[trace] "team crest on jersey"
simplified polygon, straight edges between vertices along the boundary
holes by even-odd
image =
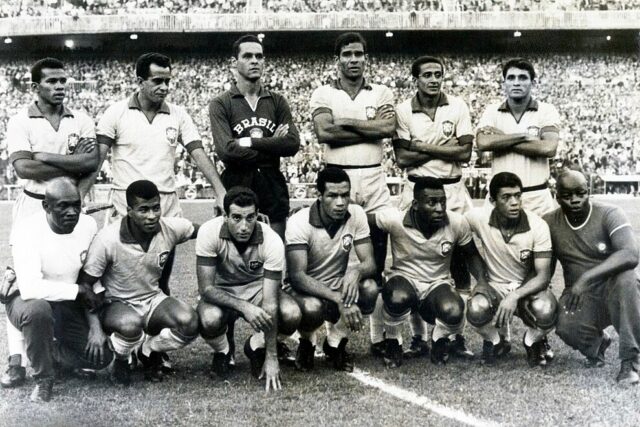
[[[158,265],[160,268],[164,268],[170,253],[169,251],[164,251],[158,255]]]
[[[446,241],[441,243],[441,254],[444,256],[448,255],[451,252],[452,248],[452,242],[448,241]]]
[[[264,134],[262,129],[258,128],[252,128],[250,131],[250,137],[253,138],[262,138]]]
[[[80,261],[83,266],[85,262],[87,256],[88,250],[83,250],[80,254]]]
[[[166,136],[168,141],[171,146],[176,146],[178,138],[178,132],[176,128],[172,127],[167,127],[166,130]]]
[[[603,254],[607,252],[608,247],[607,247],[606,243],[602,242],[600,242],[596,245],[598,252],[599,252]]]
[[[68,135],[67,144],[68,153],[73,154],[78,144],[79,140],[79,135],[75,133],[72,133]]]
[[[376,107],[372,106],[368,106],[365,108],[366,116],[367,120],[372,120],[376,117],[377,111]]]
[[[529,249],[524,249],[520,251],[520,261],[524,263],[530,260],[532,255],[532,251]]]
[[[539,137],[540,129],[539,127],[535,126],[529,126],[527,129],[527,134],[533,137]]]
[[[253,260],[249,262],[249,269],[253,271],[255,271],[259,269],[263,266],[263,262],[257,260]]]
[[[442,124],[442,131],[443,135],[447,138],[451,138],[453,136],[455,127],[453,122],[449,121],[444,121]]]
[[[349,234],[346,234],[341,237],[342,248],[345,252],[349,252],[351,249],[353,245],[353,235]]]

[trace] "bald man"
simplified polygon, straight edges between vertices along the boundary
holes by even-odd
[[[569,171],[561,174],[557,182],[557,201],[561,207],[543,217],[550,227],[555,258],[560,261],[563,268],[565,288],[560,299],[558,322],[555,331],[568,345],[578,350],[587,357],[586,365],[590,367],[600,367],[605,365],[605,352],[612,340],[603,330],[612,323],[620,338],[619,355],[622,364],[616,381],[622,385],[634,385],[640,382],[639,372],[640,366],[640,284],[635,269],[639,261],[637,243],[629,221],[620,207],[589,200],[589,192],[586,178],[580,172]]]
[[[31,396],[32,401],[45,402],[51,399],[54,374],[54,355],[56,364],[65,369],[83,368],[102,369],[110,363],[112,356],[96,315],[88,312],[100,303],[92,288],[76,284],[90,243],[97,231],[97,224],[91,217],[80,214],[81,204],[80,193],[70,178],[55,178],[47,183],[42,204],[44,211],[23,220],[15,230],[15,240],[12,249],[19,293],[6,304],[8,319],[25,337],[27,354],[34,370],[36,386]]]

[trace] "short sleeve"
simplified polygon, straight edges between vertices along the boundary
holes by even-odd
[[[370,238],[370,229],[367,220],[366,214],[364,210],[358,205],[357,208],[354,212],[355,226],[355,230],[354,243]]]
[[[391,231],[397,223],[398,211],[394,208],[388,208],[382,210],[375,213],[376,225],[381,229],[387,232]]]
[[[628,227],[632,227],[627,217],[621,208],[616,206],[612,206],[606,213],[604,216],[603,221],[605,229],[610,237],[616,232],[623,228]]]
[[[95,128],[95,124],[93,120],[87,115],[83,113],[78,113],[80,129],[80,138],[95,138],[96,136]]]
[[[463,216],[457,216],[456,223],[457,221],[456,233],[457,231],[457,242],[458,246],[464,246],[470,243],[472,239],[472,235],[471,228],[467,219]]]
[[[394,97],[392,92],[387,86],[381,85],[381,89],[380,94],[378,100],[378,107],[381,107],[387,105],[393,106],[394,104]]]
[[[176,240],[173,244],[179,244],[188,241],[194,233],[194,227],[192,222],[184,218],[178,217],[166,217],[162,219],[164,221],[174,234]]]
[[[483,128],[488,126],[495,127],[495,115],[497,111],[493,104],[490,104],[485,110],[481,116],[479,120],[478,125],[476,130],[479,130]]]
[[[545,109],[545,113],[540,124],[541,131],[552,131],[559,132],[561,121],[559,113],[555,106],[548,104]]]
[[[186,146],[190,143],[196,141],[200,141],[201,137],[191,117],[184,108],[179,108],[180,114],[180,131],[183,145]]]
[[[108,239],[107,232],[113,228],[109,227],[102,230],[95,238],[89,247],[83,270],[88,274],[94,277],[102,277],[108,266],[111,261],[109,254]]]
[[[284,266],[284,245],[278,235],[266,226],[259,225],[263,228],[263,235],[265,239],[264,244],[264,252],[265,258],[263,267],[265,271],[265,278],[268,274],[268,272],[277,273],[282,273]]]
[[[285,241],[288,249],[304,247],[306,249],[309,245],[309,226],[308,222],[309,208],[302,210],[292,216],[287,223],[285,234]]]
[[[411,141],[410,122],[410,110],[409,113],[409,117],[407,114],[407,109],[404,108],[404,104],[399,104],[396,108],[396,138]]]
[[[96,134],[105,136],[114,140],[117,140],[118,133],[117,132],[117,120],[118,108],[117,104],[109,107],[105,112],[98,122]]]
[[[332,113],[331,104],[330,99],[328,95],[326,86],[322,86],[314,90],[311,97],[310,102],[310,110],[313,118],[317,114],[325,112]]]
[[[214,258],[218,256],[219,227],[215,226],[214,220],[210,220],[200,227],[196,241],[195,248],[196,255],[199,257]]]
[[[467,105],[464,101],[460,100],[459,105],[459,115],[457,124],[456,129],[456,137],[473,134],[473,129],[471,123],[470,111]]]
[[[535,217],[535,222],[530,216],[529,218],[532,226],[533,236],[533,253],[543,253],[548,252],[549,254],[552,250],[552,245],[550,233],[547,223],[540,218]]]
[[[20,152],[31,152],[32,148],[29,139],[29,130],[19,116],[13,116],[8,121],[6,134],[8,153],[11,155]]]

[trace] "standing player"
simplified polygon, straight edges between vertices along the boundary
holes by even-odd
[[[7,127],[7,144],[11,162],[18,176],[25,181],[23,193],[19,195],[13,207],[13,224],[12,229],[17,227],[20,221],[38,212],[43,212],[42,202],[47,181],[53,178],[66,176],[77,180],[81,180],[97,170],[99,160],[95,142],[94,121],[84,113],[68,109],[64,104],[66,92],[67,73],[62,62],[53,58],[45,58],[36,62],[31,69],[31,87],[36,96],[35,101],[10,118]],[[0,379],[1,387],[12,387],[24,382],[26,359],[22,335],[7,321],[8,346],[10,355],[8,372]],[[9,244],[16,243],[12,233]]]
[[[491,104],[487,107],[480,119],[477,132],[477,143],[479,150],[493,152],[492,169],[492,177],[501,172],[509,172],[517,174],[523,181],[522,207],[541,216],[555,208],[552,196],[547,184],[550,174],[548,158],[555,156],[559,138],[560,115],[553,105],[532,99],[531,90],[535,83],[536,74],[532,64],[520,57],[508,61],[503,67],[502,72],[504,80],[503,85],[507,98],[504,102]]]
[[[295,155],[300,147],[298,131],[293,121],[288,103],[283,96],[264,88],[261,80],[265,63],[262,44],[256,36],[246,35],[236,40],[232,47],[232,64],[236,72],[236,84],[228,91],[215,98],[209,105],[211,126],[216,152],[225,165],[222,179],[226,189],[236,186],[244,186],[254,191],[259,197],[258,210],[269,217],[271,227],[284,239],[286,219],[289,213],[289,196],[287,184],[283,175],[280,171],[280,158]]]
[[[280,372],[276,340],[278,335],[290,335],[295,332],[301,317],[300,310],[294,300],[282,291],[280,286],[284,267],[284,246],[278,235],[269,227],[257,222],[257,195],[247,187],[232,187],[227,193],[224,200],[225,216],[212,219],[202,226],[196,245],[198,283],[201,297],[198,309],[201,325],[201,334],[214,351],[212,366],[214,373],[223,378],[227,376],[231,359],[230,344],[225,333],[228,325],[233,324],[240,315],[258,332],[245,341],[244,351],[251,363],[251,371],[254,377],[265,378],[267,391],[271,388],[277,390],[281,388]]]
[[[368,62],[367,43],[359,33],[345,33],[336,38],[334,52],[338,78],[331,84],[320,87],[313,92],[310,103],[316,135],[320,143],[326,144],[325,159],[326,165],[344,169],[349,176],[351,184],[351,198],[355,203],[364,207],[366,213],[373,213],[390,206],[390,195],[386,182],[385,173],[381,165],[383,157],[382,140],[393,136],[396,122],[393,105],[394,99],[391,90],[385,86],[367,83],[363,77]],[[386,234],[374,226],[371,230],[371,241],[373,245],[377,270],[376,280],[380,281],[386,258],[387,238]],[[380,303],[371,319],[371,341],[373,345],[383,342],[383,335]]]
[[[139,180],[129,185],[126,190],[127,215],[101,230],[90,246],[85,264],[78,280],[81,285],[94,285],[99,279],[106,290],[106,303],[100,314],[103,328],[110,335],[110,340],[116,356],[113,366],[112,378],[117,383],[128,384],[130,380],[129,356],[138,347],[137,357],[144,365],[146,378],[153,381],[161,381],[163,377],[161,353],[182,348],[194,340],[198,333],[198,315],[189,305],[165,294],[159,287],[160,278],[170,253],[176,245],[197,237],[198,226],[183,218],[171,217],[162,217],[162,201],[158,188],[151,181]]]
[[[639,384],[640,380],[640,288],[637,274],[634,270],[638,263],[638,246],[632,229],[623,211],[618,207],[589,200],[589,193],[586,179],[580,172],[568,171],[559,176],[557,182],[557,198],[560,208],[543,217],[549,225],[554,246],[554,255],[560,262],[563,268],[565,288],[560,299],[560,307],[556,333],[569,345],[578,350],[587,357],[587,366],[603,366],[605,362],[605,352],[612,339],[602,330],[612,323],[620,337],[619,356],[622,364],[616,381],[623,385]]]
[[[459,248],[468,259],[480,288],[487,287],[483,262],[475,246],[468,223],[461,214],[447,210],[447,199],[444,186],[438,178],[424,177],[415,182],[411,207],[403,211],[393,208],[369,215],[370,222],[374,222],[383,230],[390,234],[393,259],[390,273],[382,290],[386,339],[384,360],[387,367],[396,368],[402,363],[402,325],[411,312],[416,312],[427,322],[435,325],[431,346],[431,361],[436,364],[445,364],[452,347],[456,347],[458,351],[466,349],[461,333],[464,327],[464,301],[455,289],[450,266],[454,249]],[[452,346],[449,341],[450,336],[457,337]]]
[[[352,357],[346,350],[348,329],[358,331],[362,324],[362,314],[372,314],[378,294],[377,283],[372,279],[376,272],[366,215],[360,206],[350,203],[350,179],[346,172],[340,168],[328,167],[318,173],[317,186],[320,195],[316,203],[295,213],[288,221],[286,239],[288,269],[294,296],[302,312],[299,332],[301,337],[296,358],[296,366],[303,371],[313,369],[315,348],[315,332],[325,320],[331,323],[322,349],[336,370],[353,371]],[[350,253],[354,249],[360,264],[352,266],[348,265]]]
[[[436,177],[444,184],[448,209],[459,214],[466,214],[472,207],[472,202],[462,178],[461,163],[468,162],[471,156],[473,138],[469,108],[462,99],[442,93],[442,84],[444,77],[444,64],[440,59],[429,56],[422,56],[415,60],[411,67],[411,72],[418,89],[416,95],[396,106],[397,123],[394,149],[398,165],[406,170],[408,179],[404,184],[399,207],[405,211],[413,201],[413,183],[423,177]],[[451,272],[457,289],[468,290],[470,286],[470,278],[465,256],[460,247],[455,247],[451,261]],[[421,346],[421,339],[426,330],[423,325],[417,324],[413,318],[411,323],[413,335],[412,348],[419,353]],[[468,356],[461,347],[457,353]],[[462,342],[463,337],[459,335],[458,342]]]
[[[88,313],[88,308],[95,308],[99,301],[91,287],[81,285],[77,280],[89,246],[97,230],[97,225],[91,217],[80,214],[81,198],[74,182],[70,178],[62,177],[50,180],[47,184],[42,203],[44,211],[21,220],[14,230],[15,241],[12,250],[19,291],[6,305],[7,315],[12,324],[24,333],[28,357],[33,367],[36,386],[31,396],[32,401],[47,401],[51,399],[55,373],[54,358],[65,369],[83,368],[102,369],[112,361],[112,355],[96,315]]]
[[[551,275],[551,239],[548,226],[540,217],[522,209],[522,183],[516,175],[508,172],[501,172],[493,177],[490,184],[490,197],[495,206],[491,212],[484,208],[476,208],[466,215],[472,230],[481,241],[488,275],[488,286],[480,283],[473,289],[467,304],[467,319],[484,339],[482,358],[483,363],[492,364],[496,358],[507,354],[510,350],[510,344],[499,330],[508,331],[514,314],[521,318],[527,327],[523,340],[529,366],[545,366],[549,360],[545,355],[546,349],[542,338],[552,330],[557,320],[557,300],[548,288]]]

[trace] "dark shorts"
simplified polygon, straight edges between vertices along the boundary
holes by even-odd
[[[255,192],[259,200],[259,204],[258,208],[260,212],[268,216],[271,222],[283,222],[287,217],[290,209],[288,187],[285,179],[283,175],[278,169],[269,167],[259,168],[255,169],[249,168],[239,169],[229,167],[223,171],[221,177],[223,184],[227,190],[235,186],[244,186],[249,188]]]

